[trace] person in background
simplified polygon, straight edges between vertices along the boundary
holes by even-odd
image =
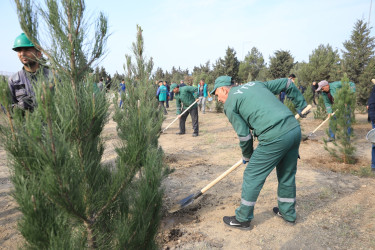
[[[279,100],[283,103],[284,103],[286,95],[284,91],[280,92],[279,96]],[[289,79],[293,80],[293,83],[296,77],[294,74],[290,74],[288,78]]]
[[[312,96],[313,102],[316,106],[317,104],[315,100],[315,98],[319,98],[319,93],[317,92],[316,91],[318,87],[318,85],[316,81],[313,81],[311,88],[312,89],[313,97]]]
[[[163,81],[159,81],[159,87],[157,91],[156,96],[158,97],[159,103],[159,109],[161,106],[163,107],[164,115],[167,115],[167,111],[165,105],[165,103],[167,99],[167,87],[163,85]]]
[[[210,93],[218,96],[218,101],[224,103],[224,112],[238,136],[242,153],[242,159],[244,164],[248,163],[244,172],[240,207],[235,210],[235,216],[223,216],[223,222],[228,226],[241,229],[250,229],[250,222],[254,216],[254,208],[260,192],[267,177],[275,167],[278,180],[278,189],[277,193],[278,207],[273,207],[273,212],[288,222],[294,223],[296,219],[295,205],[296,201],[296,186],[295,177],[297,169],[297,162],[301,137],[301,131],[299,123],[295,118],[292,112],[274,96],[281,92],[285,92],[296,107],[298,113],[301,117],[305,117],[301,112],[307,105],[303,96],[291,79],[283,78],[265,82],[249,82],[241,86],[234,87],[229,76],[220,76],[215,81],[214,90]],[[253,136],[258,137],[259,144],[254,151],[253,147]]]
[[[104,86],[103,79],[104,78],[100,78],[99,83],[98,81],[97,86],[101,92],[102,91],[103,91]]]
[[[189,86],[180,87],[174,83],[170,88],[174,93],[176,101],[176,112],[180,120],[179,125],[180,131],[175,134],[181,135],[185,134],[185,125],[187,117],[190,114],[192,120],[192,124],[194,132],[192,136],[196,138],[199,134],[198,108],[196,103],[187,111],[182,115],[181,114],[185,110],[191,105],[195,102],[199,100],[198,97],[198,91],[197,87]]]
[[[342,86],[342,85],[341,81],[337,81],[335,82],[329,83],[325,80],[318,82],[318,87],[316,91],[316,93],[320,91],[323,97],[325,106],[326,108],[326,112],[328,113],[328,117],[331,117],[333,112],[332,107],[334,103],[334,99],[336,98],[336,94],[338,91]],[[331,142],[335,140],[335,135],[331,129],[330,125],[329,132],[330,136],[327,141]],[[353,82],[349,82],[350,88],[352,92],[355,92],[355,85]],[[347,133],[349,134],[351,133],[351,129],[349,126]],[[332,119],[336,119],[334,114]],[[348,117],[348,120],[350,120],[350,117]]]
[[[23,65],[23,68],[8,79],[8,86],[9,86],[12,98],[12,107],[16,107],[24,110],[33,111],[36,105],[35,94],[33,87],[41,78],[47,81],[52,79],[52,74],[48,68],[48,67],[41,65],[42,54],[34,45],[24,33],[19,34],[16,38],[12,49],[16,52],[18,57],[20,61]]]
[[[199,109],[203,112],[201,113],[205,114],[206,104],[207,95],[209,97],[211,97],[210,93],[208,92],[207,85],[204,81],[204,79],[201,79],[199,84],[198,85],[198,93],[199,99],[198,103]]]
[[[121,108],[123,103],[123,98],[125,98],[126,88],[125,81],[126,80],[122,79],[119,87],[120,101],[119,107]]]
[[[172,101],[174,97],[174,92],[170,89],[170,85],[169,88],[169,97],[170,97],[169,101]],[[172,82],[171,85],[173,84]]]
[[[167,89],[167,93],[166,104],[166,108],[169,108],[169,103],[170,95],[169,97],[170,90],[170,86],[167,81],[164,81],[163,84]]]
[[[373,130],[375,127],[375,79],[373,79],[370,81],[374,84],[369,98],[367,104],[368,113],[369,121],[371,122]],[[374,174],[375,172],[375,144],[372,144],[372,152],[371,169]]]
[[[180,82],[179,87],[183,87],[187,85],[186,84],[185,85],[184,80],[180,80]]]
[[[110,90],[111,86],[111,82],[112,84],[111,79],[108,75],[105,82],[106,92],[108,92]]]

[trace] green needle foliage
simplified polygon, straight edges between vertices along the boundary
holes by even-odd
[[[312,104],[313,100],[313,95],[312,88],[309,86],[308,85],[304,93],[303,94],[303,95],[305,99],[308,104]]]
[[[356,107],[356,98],[355,93],[350,90],[349,80],[346,75],[345,75],[341,81],[342,83],[342,87],[337,93],[332,110],[335,110],[335,117],[330,119],[330,127],[335,135],[336,139],[333,143],[334,147],[327,147],[327,142],[325,139],[325,149],[332,155],[342,162],[351,164],[355,162],[354,154],[356,150],[351,139],[354,137],[354,133],[352,125],[355,123],[355,116],[354,112]],[[327,131],[327,135],[329,135],[328,130]]]
[[[318,100],[317,108],[316,109],[313,113],[314,115],[314,119],[318,119],[325,120],[327,118],[327,114],[324,102],[323,96],[320,93]]]
[[[152,66],[152,61],[142,68],[143,39],[139,39],[136,56],[137,64],[132,71],[133,87],[128,86],[130,99],[125,102],[126,109],[116,111],[116,119],[122,146],[117,149],[118,157],[115,166],[101,164],[104,148],[104,144],[101,138],[103,128],[108,119],[109,104],[104,92],[96,91],[93,86],[94,80],[87,73],[91,64],[102,56],[107,38],[107,19],[101,14],[97,20],[95,37],[89,39],[86,33],[88,28],[84,17],[85,7],[83,0],[64,0],[60,1],[48,0],[34,12],[32,2],[16,0],[21,26],[26,34],[47,57],[54,75],[51,79],[40,78],[34,86],[37,105],[33,112],[12,109],[9,88],[4,80],[0,78],[0,102],[5,106],[7,123],[0,126],[0,140],[8,154],[14,188],[14,197],[22,214],[18,227],[25,240],[25,247],[31,249],[125,249],[149,249],[156,248],[155,237],[159,223],[162,197],[161,180],[164,175],[163,153],[157,143],[163,116],[157,109],[157,103],[148,81]],[[49,40],[44,33],[47,46],[37,43],[37,35],[41,32],[35,29],[37,16],[42,17],[50,35]]]
[[[167,169],[163,163],[164,154],[158,144],[163,118],[163,113],[158,110],[158,103],[155,97],[155,90],[152,86],[151,73],[153,65],[152,59],[146,60],[144,56],[144,43],[141,26],[137,26],[137,40],[132,47],[135,60],[133,64],[131,55],[126,55],[126,64],[125,68],[127,88],[127,97],[123,94],[122,99],[124,100],[123,109],[118,108],[118,100],[116,97],[114,104],[116,108],[114,118],[118,125],[117,130],[122,141],[121,146],[116,149],[118,154],[117,165],[121,171],[126,171],[127,180],[124,189],[124,193],[127,200],[126,212],[123,213],[118,223],[118,227],[116,231],[118,242],[116,247],[123,249],[157,249],[155,238],[161,217],[161,213],[163,190],[160,188],[162,179],[167,173]]]

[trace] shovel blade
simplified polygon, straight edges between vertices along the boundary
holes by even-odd
[[[192,203],[193,203],[195,195],[193,194],[192,194],[187,197],[183,199],[173,206],[169,211],[171,213],[173,213],[191,204]]]

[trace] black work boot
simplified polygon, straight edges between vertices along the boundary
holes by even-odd
[[[289,221],[284,218],[280,212],[278,207],[275,207],[274,206],[273,211],[275,214],[276,215],[284,219],[284,221],[289,222],[287,223],[295,224],[295,221]]]

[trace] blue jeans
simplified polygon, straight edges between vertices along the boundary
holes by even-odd
[[[284,103],[285,97],[286,96],[285,92],[280,92],[279,96],[279,100],[283,103]]]
[[[331,124],[329,126],[329,130],[330,138],[335,139],[335,135],[331,129]],[[348,135],[352,134],[351,133],[352,128],[350,127],[348,127],[347,132]],[[331,119],[337,120],[335,119],[337,119],[335,115],[333,115]],[[348,117],[348,119],[347,123],[351,122],[350,121],[350,117]],[[331,123],[331,121],[329,122]]]
[[[372,145],[372,157],[371,164],[371,168],[375,169],[375,145],[373,142]],[[373,128],[375,128],[375,122],[373,121],[371,121],[372,127]]]

